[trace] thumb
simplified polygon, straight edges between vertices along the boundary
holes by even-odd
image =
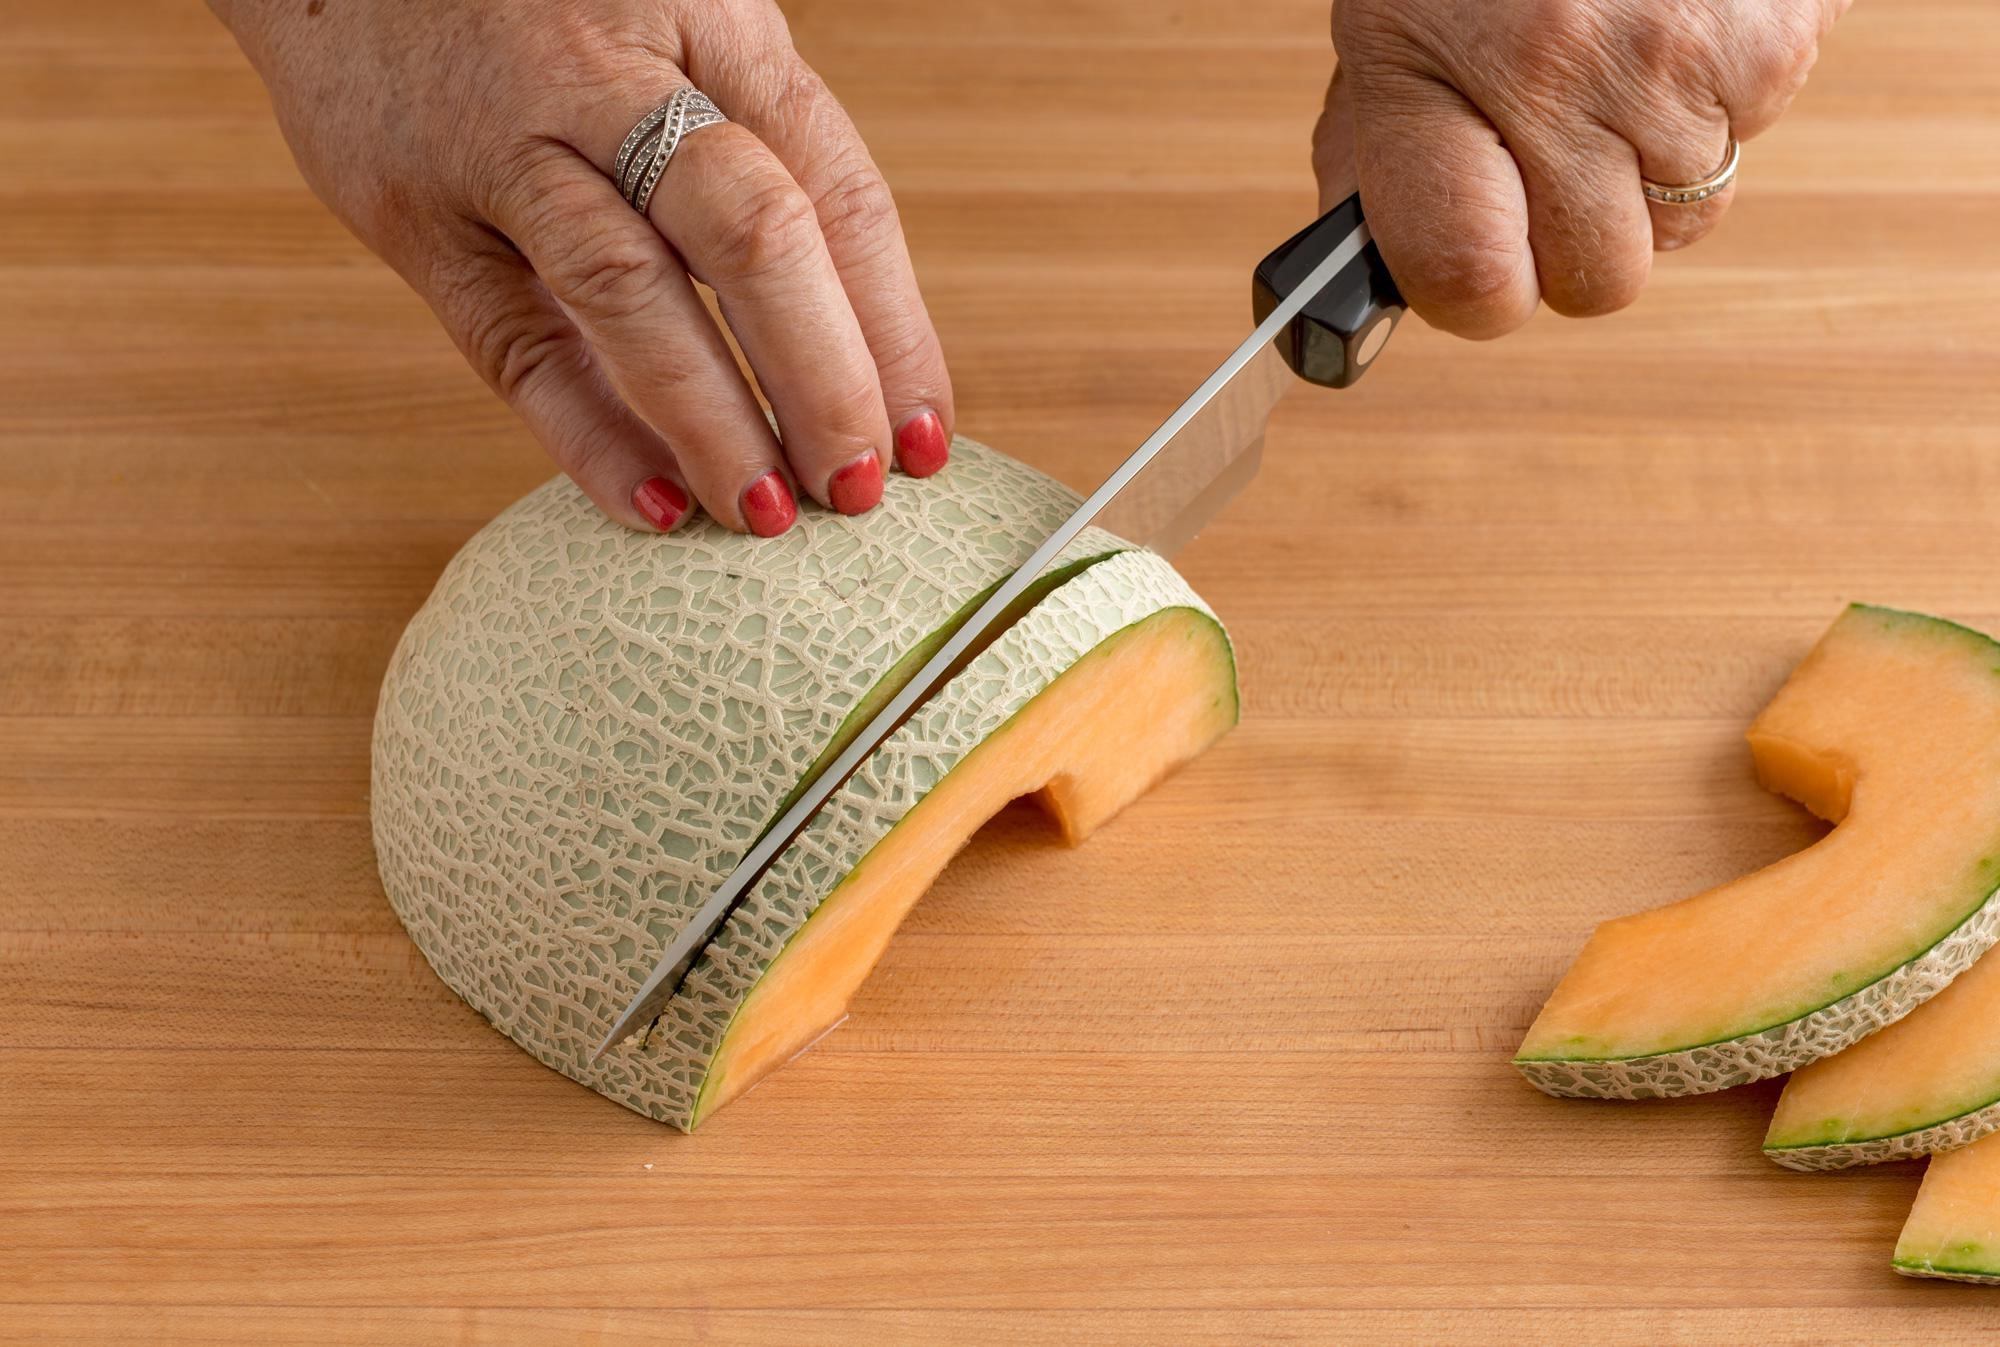
[[[1312,161],[1319,188],[1319,207],[1322,213],[1331,209],[1359,189],[1355,157],[1354,120],[1351,90],[1343,68],[1337,64],[1325,96],[1324,107],[1314,128]]]

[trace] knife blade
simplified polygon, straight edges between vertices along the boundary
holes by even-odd
[[[799,794],[664,948],[647,977],[592,1055],[594,1063],[613,1045],[652,1025],[733,906],[843,782],[991,629],[1085,528],[1099,521],[1122,536],[1169,553],[1190,538],[1255,474],[1268,415],[1288,385],[1284,366],[1311,382],[1345,388],[1366,370],[1402,311],[1402,302],[1380,261],[1356,195],[1267,255],[1256,271],[1253,289],[1254,331],[997,588]],[[1345,272],[1352,282],[1336,291],[1329,284]]]

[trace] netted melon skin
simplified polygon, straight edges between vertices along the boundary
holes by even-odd
[[[695,965],[644,1043],[613,1050],[644,1064],[651,1089],[624,1102],[656,1119],[691,1130],[702,1083],[739,1005],[828,894],[947,773],[1069,668],[1111,636],[1161,611],[1189,607],[1213,619],[1211,610],[1164,560],[1150,553],[1128,552],[1099,563],[1054,591],[905,724],[849,779],[732,913]]]
[[[1819,1145],[1764,1147],[1765,1155],[1780,1166],[1804,1172],[1820,1172],[1923,1157],[1969,1145],[2000,1128],[2000,1100],[1934,1125],[1887,1137]]]
[[[1789,1022],[1751,1035],[1684,1050],[1619,1060],[1515,1060],[1516,1068],[1537,1088],[1552,1096],[1634,1100],[1694,1095],[1722,1090],[1784,1073],[1841,1050],[1903,1017],[1941,990],[2000,939],[2000,892],[1995,893],[1927,952],[1850,995]]]
[[[809,508],[787,536],[754,543],[701,518],[668,535],[640,534],[607,521],[569,481],[557,478],[511,507],[465,545],[402,636],[383,683],[374,729],[371,812],[381,882],[396,913],[438,975],[487,1019],[542,1062],[627,1103],[655,1090],[629,1057],[589,1063],[599,1037],[634,992],[656,953],[718,884],[864,695],[911,649],[1002,576],[1076,506],[1068,488],[997,452],[959,438],[945,472],[921,482],[893,474],[878,509],[852,519]],[[1115,551],[1127,545],[1093,529],[1064,555],[1068,560]]]

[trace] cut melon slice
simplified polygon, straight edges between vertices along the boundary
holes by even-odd
[[[1036,794],[1075,843],[1170,771],[1200,752],[1236,722],[1233,655],[1220,625],[1168,565],[1148,553],[1127,553],[1102,562],[1054,591],[884,743],[777,862],[719,931],[643,1047],[631,1050],[645,1076],[669,1083],[659,1116],[690,1128],[834,1026],[908,910],[976,829],[1013,798]]]
[[[1761,781],[1839,826],[1811,848],[1742,879],[1674,904],[1600,925],[1534,1022],[1516,1064],[1537,1087],[1555,1095],[1636,1098],[1702,1093],[1785,1072],[1835,1052],[1907,1014],[1948,984],[2000,936],[2000,646],[1976,632],[1921,615],[1855,605],[1838,619],[1754,723],[1748,736]]]
[[[1940,993],[1896,1023],[1842,1051],[1801,1068],[1786,1082],[1764,1143],[1765,1154],[1778,1163],[1798,1170],[1824,1170],[1910,1158],[1965,1146],[2000,1128],[2000,953],[1981,959]]]
[[[2000,1285],[2000,1137],[1994,1137],[1932,1158],[1896,1246],[1892,1267],[1903,1275]]]
[[[559,479],[521,501],[466,545],[404,635],[385,679],[376,720],[372,812],[383,887],[413,939],[447,984],[536,1058],[643,1112],[689,1126],[705,1069],[627,1050],[590,1062],[597,1039],[646,974],[650,961],[790,798],[809,769],[841,745],[1011,566],[1074,507],[1075,494],[1000,454],[960,439],[947,470],[923,483],[892,476],[879,509],[852,519],[812,510],[782,539],[753,541],[701,520],[663,537],[609,525],[573,486]],[[1087,592],[1125,619],[1083,641],[1082,590],[1054,609],[1018,608],[1010,656],[988,647],[902,729],[907,734],[952,691],[964,709],[949,727],[981,724],[966,679],[999,677],[1008,690],[1044,690],[1100,643],[1168,608],[1200,609],[1169,567],[1150,554]],[[1093,529],[1074,544],[1030,598],[1037,606],[1129,545]],[[1170,766],[1187,745],[1165,733],[1133,749],[1132,760]],[[1233,668],[1208,665],[1202,705],[1234,695]],[[1086,751],[1073,758],[1080,778],[1125,787]],[[1116,661],[1143,687],[1136,648]],[[1006,774],[995,765],[976,773],[993,788]]]

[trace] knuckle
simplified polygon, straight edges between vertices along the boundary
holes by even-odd
[[[1494,233],[1470,233],[1431,248],[1411,269],[1410,286],[1440,326],[1469,336],[1519,324],[1526,316],[1518,313],[1523,259],[1520,242]]]
[[[1645,264],[1601,263],[1578,265],[1560,278],[1548,278],[1542,285],[1543,298],[1552,310],[1564,316],[1580,318],[1604,316],[1626,308],[1636,300],[1646,281]]]
[[[503,282],[494,262],[473,256],[452,265],[438,267],[433,274],[435,304],[475,371],[511,405],[539,377],[557,368],[569,352],[572,331],[560,315],[536,305],[519,302],[519,287]]]
[[[860,451],[877,447],[880,436],[876,433],[886,421],[882,397],[877,381],[858,371],[853,377],[843,380],[815,410],[823,432],[834,447],[830,449],[837,461],[844,462]]]
[[[1601,6],[1588,0],[1521,0],[1520,12],[1497,33],[1502,59],[1500,64],[1517,86],[1534,92],[1541,99],[1574,97],[1579,76],[1590,73],[1601,58],[1605,20]],[[1474,51],[1460,50],[1460,61],[1474,68],[1490,59]]]
[[[617,321],[633,317],[655,302],[665,278],[659,251],[621,231],[593,238],[586,234],[572,243],[549,268],[548,283],[564,302],[600,321]]]
[[[819,222],[830,244],[847,246],[850,252],[861,246],[884,247],[900,233],[900,224],[893,196],[886,182],[871,164],[858,164],[838,174],[821,194],[816,204]]]
[[[532,138],[509,145],[494,155],[484,169],[485,185],[479,196],[487,217],[504,221],[523,235],[539,232],[563,224],[574,208],[560,168],[567,152],[551,141]]]
[[[1718,198],[1706,203],[1701,211],[1689,211],[1670,217],[1664,222],[1656,218],[1653,234],[1653,246],[1656,251],[1662,252],[1678,250],[1699,241],[1712,231],[1722,214],[1722,209],[1714,205]]]
[[[1589,0],[1525,0],[1523,20],[1526,24],[1550,39],[1573,37],[1593,31],[1598,7]]]
[[[1746,55],[1746,74],[1753,90],[1752,97],[1766,100],[1787,98],[1803,84],[1818,56],[1820,26],[1817,15],[1804,4],[1793,3],[1773,6],[1762,31]]]
[[[943,362],[933,327],[925,313],[916,310],[902,312],[879,326],[870,336],[871,353],[885,381],[894,378],[906,387],[915,385],[923,392],[943,382]]]
[[[543,74],[539,83],[551,91],[554,107],[573,108],[575,95],[628,87],[636,80],[656,78],[660,65],[679,66],[682,53],[671,26],[644,5],[633,12],[605,14],[601,7],[558,4],[547,6],[541,20],[542,40],[535,58]]]
[[[1707,83],[1715,65],[1715,40],[1709,24],[1695,21],[1682,11],[1644,9],[1634,12],[1624,25],[1624,43],[1639,86],[1645,89],[1677,88],[1692,83]]]
[[[749,185],[734,209],[726,213],[717,242],[718,259],[726,274],[740,281],[767,275],[795,263],[797,259],[809,252],[819,227],[813,204],[793,182],[781,174],[771,174],[761,182]]]
[[[569,350],[569,340],[566,332],[556,323],[546,320],[524,322],[516,320],[483,325],[474,336],[476,355],[489,382],[502,397],[512,404],[537,377],[557,369]]]
[[[831,91],[815,71],[802,60],[792,59],[780,63],[773,82],[767,86],[770,109],[774,119],[784,124],[811,126],[835,103]]]

